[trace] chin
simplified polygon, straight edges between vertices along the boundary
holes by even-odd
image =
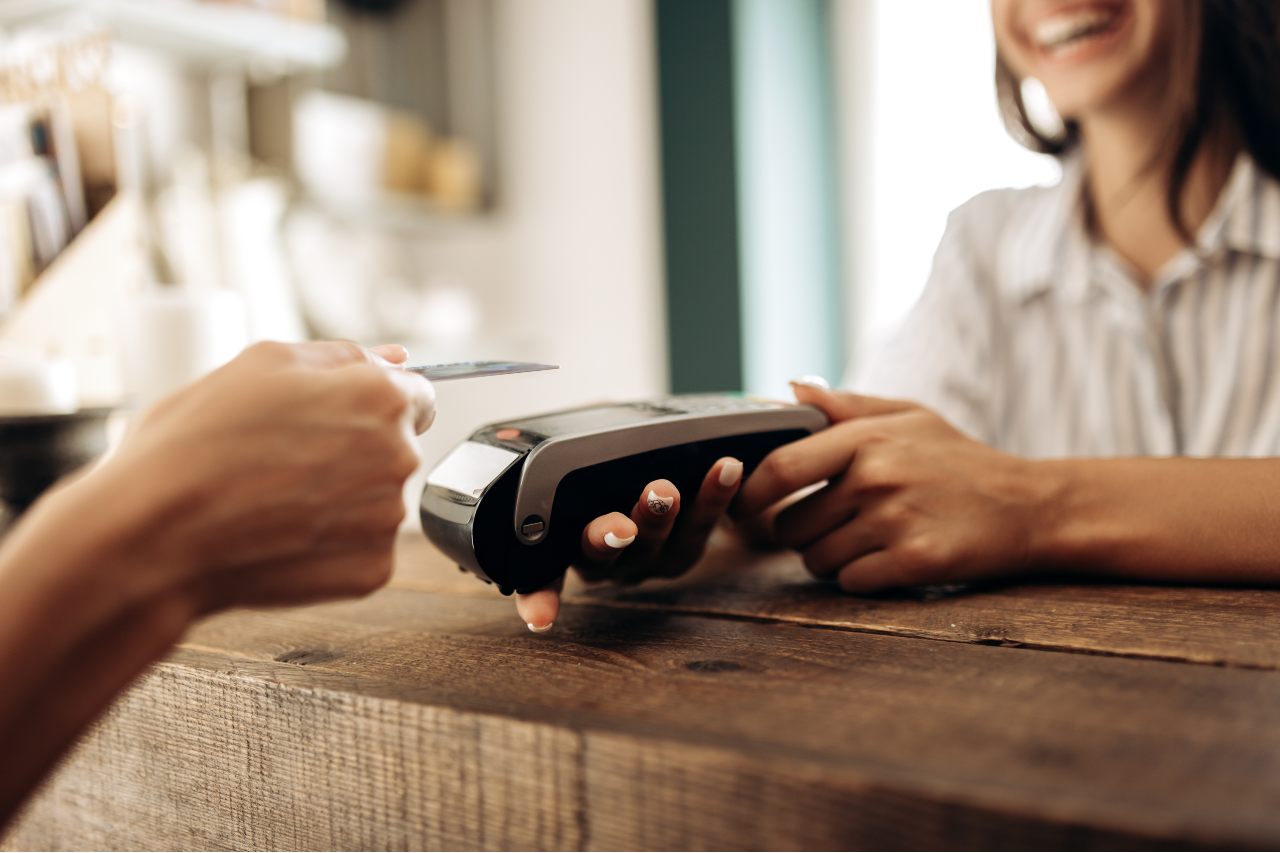
[[[1079,120],[1091,114],[1099,113],[1118,103],[1127,93],[1127,84],[1133,75],[1121,71],[1108,73],[1108,69],[1091,69],[1092,73],[1080,73],[1062,76],[1066,79],[1054,79],[1060,75],[1043,74],[1038,77],[1057,113],[1065,120]]]

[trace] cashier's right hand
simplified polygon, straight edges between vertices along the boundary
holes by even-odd
[[[728,457],[717,461],[708,472],[690,506],[682,509],[682,496],[670,480],[655,480],[644,487],[629,515],[616,512],[596,518],[583,530],[580,556],[574,567],[585,580],[633,584],[652,577],[676,577],[691,568],[703,554],[708,538],[736,495],[742,480],[743,466],[741,461]],[[563,577],[552,586],[534,593],[517,595],[517,613],[530,630],[539,633],[549,631],[558,615]]]

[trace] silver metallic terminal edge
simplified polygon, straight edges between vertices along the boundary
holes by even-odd
[[[550,532],[551,514],[557,488],[563,477],[575,470],[662,448],[711,439],[757,433],[800,429],[812,433],[827,426],[827,418],[818,410],[809,406],[789,406],[782,408],[745,412],[739,410],[712,414],[693,413],[609,429],[550,438],[533,449],[524,462],[516,496],[513,526],[517,539],[531,546],[543,540]],[[537,515],[544,523],[541,529],[527,536],[522,531],[524,519]]]

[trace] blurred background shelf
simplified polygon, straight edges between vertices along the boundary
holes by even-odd
[[[77,376],[78,393],[81,407],[121,405],[126,395],[119,356],[124,347],[122,319],[143,278],[146,240],[141,206],[137,197],[122,193],[113,198],[29,288],[24,299],[0,321],[0,346],[10,346],[71,362]]]
[[[340,63],[346,54],[347,42],[341,31],[328,23],[296,19],[265,11],[184,0],[0,0],[0,28],[52,22],[69,17],[86,18],[111,30],[121,40],[171,56],[189,66],[223,67],[268,64],[276,70],[296,71],[328,69]]]
[[[492,214],[482,211],[453,209],[416,194],[388,192],[362,200],[349,200],[314,192],[304,192],[299,203],[315,208],[335,220],[355,225],[401,233],[424,234],[452,234],[459,231],[489,228],[494,226]]]

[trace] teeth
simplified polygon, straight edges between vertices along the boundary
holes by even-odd
[[[1115,13],[1096,9],[1090,9],[1054,16],[1039,22],[1034,26],[1033,36],[1038,45],[1043,48],[1056,48],[1080,38],[1106,30],[1115,19]]]

